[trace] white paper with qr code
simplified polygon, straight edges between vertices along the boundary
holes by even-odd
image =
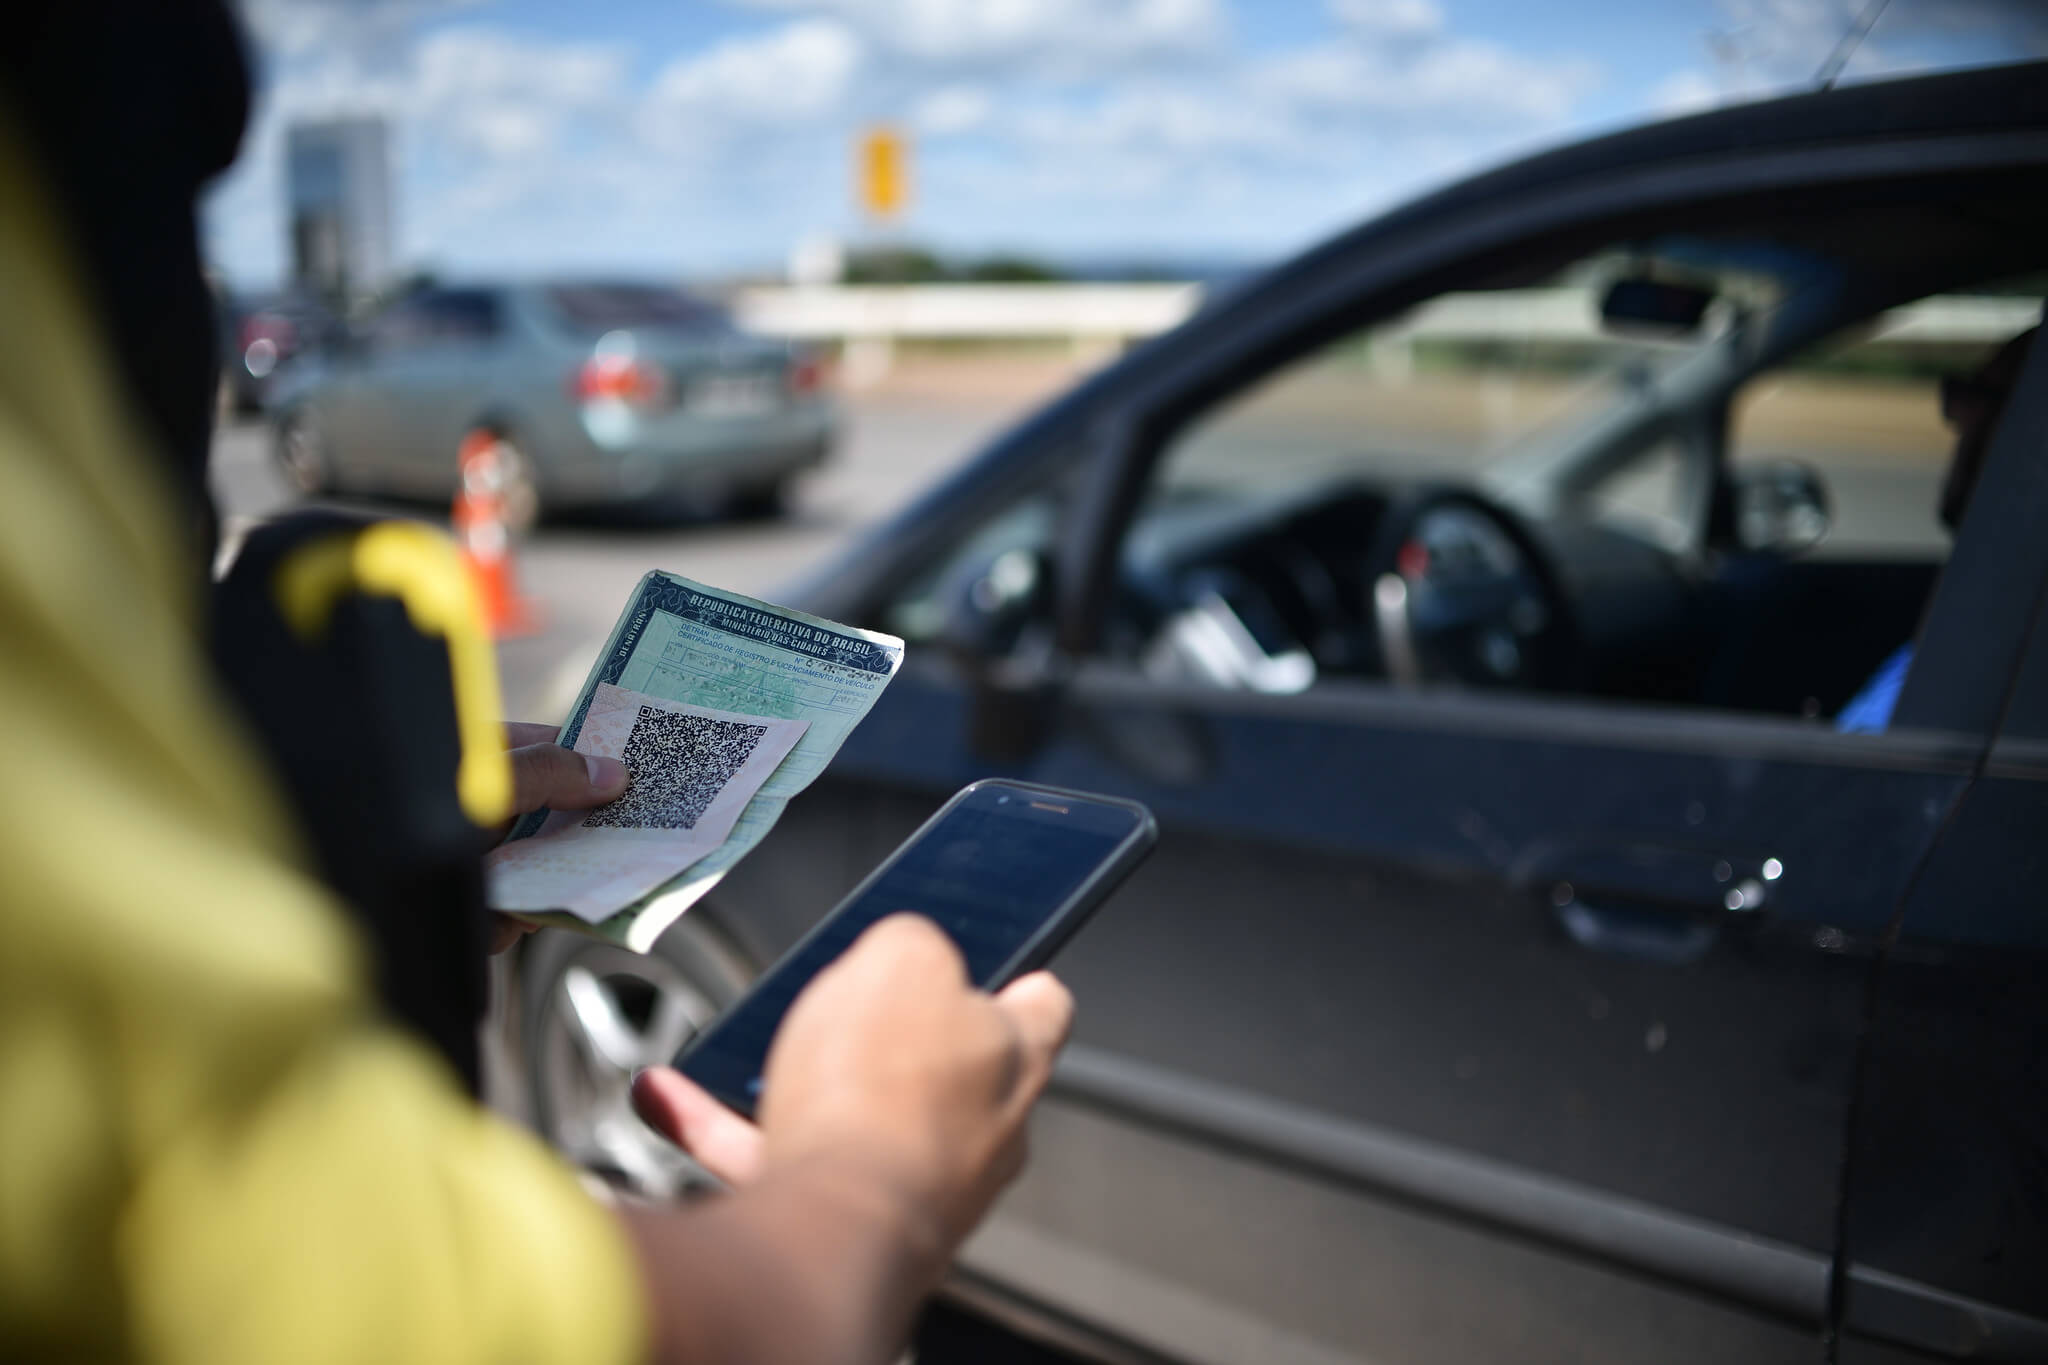
[[[711,850],[671,870],[659,886],[614,899],[604,913],[546,913],[500,900],[497,865],[534,855],[513,853],[524,844],[555,841],[559,829],[596,835],[571,814],[536,813],[519,820],[507,842],[491,854],[491,903],[531,921],[574,929],[642,952],[772,830],[787,802],[819,775],[892,679],[903,658],[902,640],[847,626],[656,571],[643,576],[563,726],[557,742],[590,753],[582,735],[594,722],[625,709],[620,696],[639,694],[639,705],[766,727],[793,722],[805,726],[792,747],[747,799],[730,829]],[[578,903],[594,907],[611,889],[583,896]]]
[[[723,844],[746,805],[810,727],[808,721],[755,716],[677,704],[609,684],[599,684],[574,747],[577,753],[621,759],[629,773],[628,787],[618,799],[592,810],[552,812],[536,835],[495,849],[485,860],[491,905],[504,911],[564,911],[593,924],[673,878]]]

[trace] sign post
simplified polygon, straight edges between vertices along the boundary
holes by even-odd
[[[907,207],[909,196],[910,151],[907,139],[899,129],[888,125],[874,125],[861,134],[858,151],[857,179],[860,204],[864,212],[879,223],[890,223],[897,219]]]
[[[910,193],[910,151],[907,137],[898,127],[878,123],[864,130],[857,143],[855,177],[860,208],[877,231],[870,236],[871,245],[906,212]],[[866,388],[881,381],[893,366],[894,346],[889,336],[856,338],[847,343],[841,355],[841,375],[849,389]]]

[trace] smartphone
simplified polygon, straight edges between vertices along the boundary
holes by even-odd
[[[1134,801],[989,778],[959,791],[676,1059],[676,1065],[702,1088],[742,1114],[753,1115],[768,1049],[783,1016],[805,985],[875,923],[898,911],[918,912],[938,924],[961,950],[974,985],[992,991],[1043,965],[1151,850],[1158,831],[1149,809]]]

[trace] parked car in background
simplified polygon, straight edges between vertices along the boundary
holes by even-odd
[[[900,676],[767,841],[645,957],[550,933],[521,950],[516,1039],[540,1128],[572,1156],[625,1182],[657,1185],[676,1159],[625,1107],[629,1066],[663,1061],[962,783],[994,773],[1140,798],[1159,816],[1159,848],[1059,961],[1080,1003],[1076,1036],[1032,1128],[1033,1164],[964,1253],[955,1292],[1096,1360],[1846,1362],[2048,1358],[2048,343],[2037,342],[2012,388],[1953,543],[1935,515],[1955,438],[1941,423],[1980,357],[2040,320],[2048,282],[2048,63],[1804,94],[1638,129],[1530,158],[1401,207],[1252,280],[1037,413],[782,601],[907,638]],[[1911,663],[1888,719],[1853,733],[1838,717],[1910,642]],[[1908,322],[1942,355],[1863,349]],[[1496,319],[1479,341],[1418,328],[1421,317]]]
[[[343,323],[333,311],[314,297],[294,292],[222,297],[218,308],[222,343],[222,381],[232,408],[240,414],[261,411],[267,393],[294,358],[335,344],[343,337]]]
[[[551,509],[668,503],[717,504],[753,515],[775,512],[792,478],[827,457],[838,420],[817,358],[786,343],[743,335],[718,308],[674,288],[645,283],[562,281],[552,283],[436,285],[415,288],[351,329],[346,341],[284,375],[270,398],[277,460],[295,486],[307,493],[341,492],[446,499],[457,484],[457,452],[468,434],[487,431],[510,456],[507,504],[529,519]]]

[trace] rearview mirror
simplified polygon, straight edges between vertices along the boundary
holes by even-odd
[[[1736,472],[1733,476],[1734,533],[1737,543],[1745,550],[1791,556],[1812,549],[1826,537],[1831,525],[1829,500],[1821,477],[1809,467],[1793,461],[1771,461]]]
[[[1716,296],[1713,290],[1701,286],[1627,275],[1614,281],[1603,296],[1600,311],[1602,326],[1611,331],[1654,333],[1674,338],[1690,336],[1697,332],[1707,309]]]

